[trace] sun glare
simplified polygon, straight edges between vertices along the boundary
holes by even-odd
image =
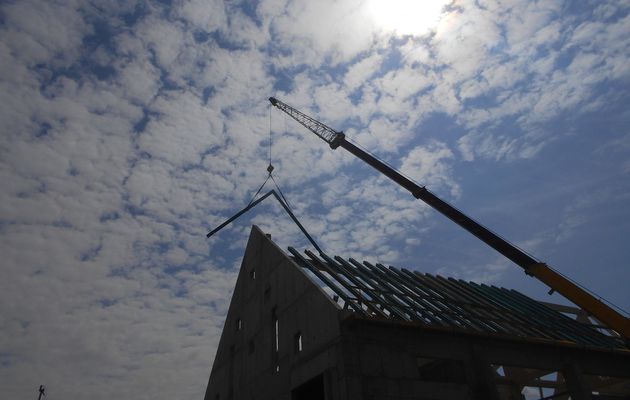
[[[451,1],[445,0],[370,0],[368,3],[369,11],[377,25],[382,29],[388,31],[393,31],[399,35],[410,35],[419,36],[424,34],[436,26],[444,11],[444,6]]]

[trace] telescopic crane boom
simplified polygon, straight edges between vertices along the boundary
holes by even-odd
[[[407,190],[416,198],[421,200],[445,216],[524,269],[525,273],[538,279],[592,315],[597,319],[618,333],[626,342],[630,342],[630,320],[617,312],[610,307],[555,271],[545,264],[494,233],[488,229],[438,197],[423,186],[417,184],[371,154],[363,150],[346,140],[343,132],[337,131],[275,98],[269,97],[271,104],[284,112],[329,144],[333,150],[340,146],[368,164]]]

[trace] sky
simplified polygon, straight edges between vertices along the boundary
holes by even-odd
[[[301,222],[327,253],[516,289],[542,301],[565,302],[558,294],[547,295],[548,288],[343,150],[334,150],[267,102],[271,95],[326,123],[515,244],[624,309],[630,309],[630,66],[630,3],[626,1],[530,1],[278,0],[42,1],[20,0],[0,3],[0,272],[0,386],[3,399],[33,399],[43,383],[50,399],[201,399],[204,391],[251,225],[256,223],[282,247],[309,248],[309,244],[272,197],[208,240],[205,234],[246,205],[267,176],[270,137],[274,176]]]

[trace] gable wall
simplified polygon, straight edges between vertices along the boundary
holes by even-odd
[[[258,228],[253,226],[227,316],[207,388],[205,400],[228,399],[290,399],[292,389],[324,371],[333,369],[336,364],[336,346],[339,341],[339,312],[334,304],[304,273],[299,267]],[[274,352],[275,332],[272,315],[274,308],[278,319],[279,333],[279,352]],[[298,331],[302,334],[303,351],[297,354],[294,348],[295,335]],[[238,319],[242,320],[242,330],[237,329]],[[255,269],[255,280],[251,274]],[[327,384],[329,389],[335,385]]]

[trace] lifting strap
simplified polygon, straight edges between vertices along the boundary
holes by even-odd
[[[233,221],[260,203],[272,194],[282,206],[287,213],[317,251],[321,254],[324,253],[312,237],[307,231],[290,209],[283,199],[278,195],[276,191],[272,189],[257,200],[251,202],[243,209],[235,214],[216,228],[212,230],[207,234],[207,238],[212,236]]]

